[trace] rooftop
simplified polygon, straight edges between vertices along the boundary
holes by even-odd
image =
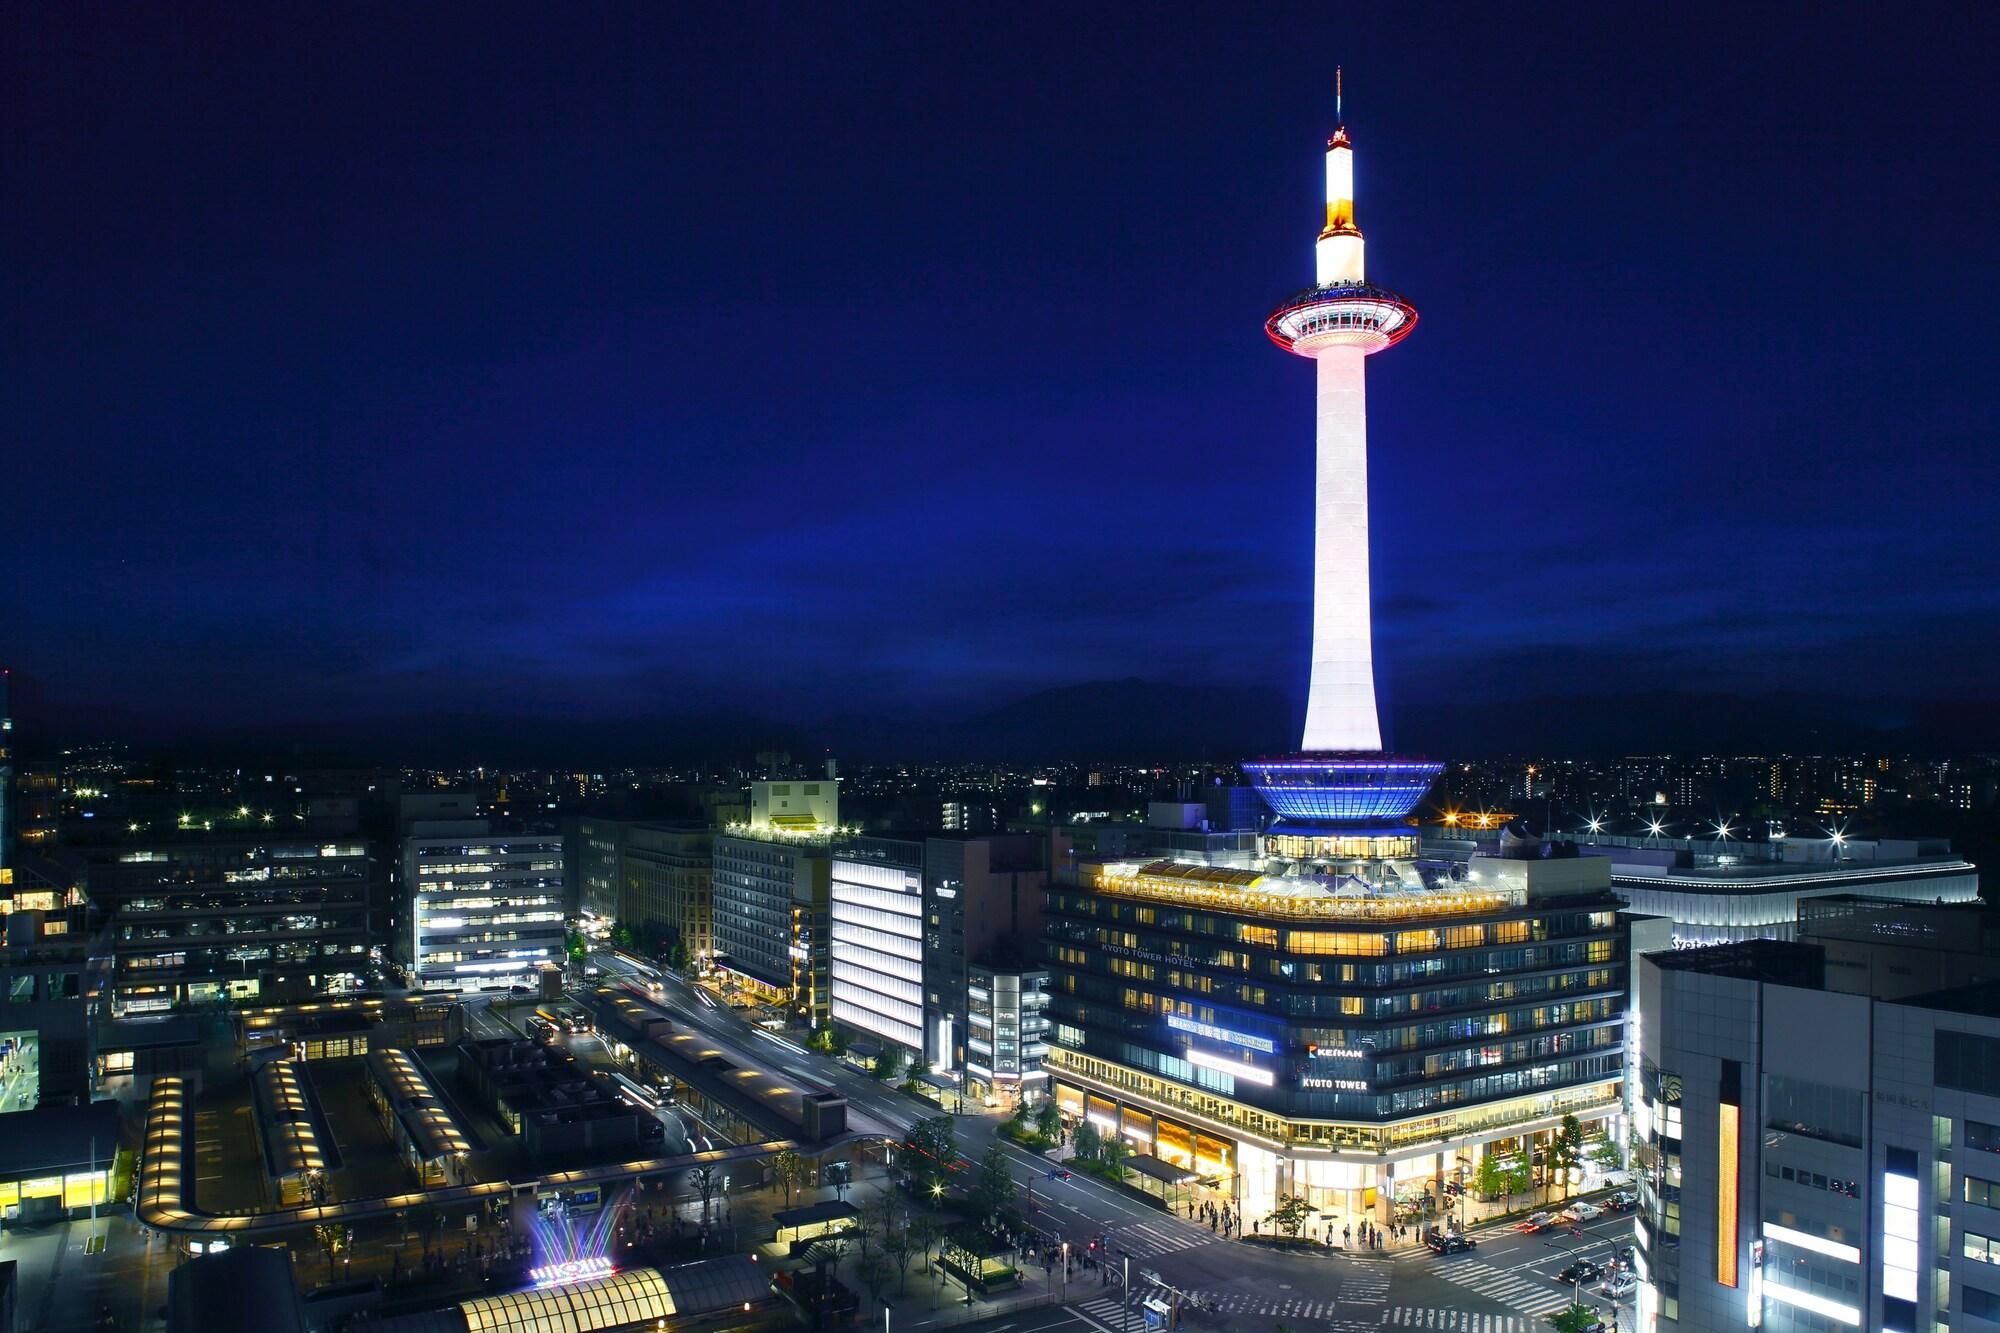
[[[1667,972],[1696,972],[1750,981],[1812,989],[1824,989],[1824,950],[1815,945],[1758,938],[1691,949],[1679,949],[1648,954],[1645,958]]]
[[[1130,862],[1103,862],[1091,867],[1087,882],[1095,891],[1123,897],[1243,914],[1310,920],[1393,922],[1440,916],[1464,916],[1505,911],[1523,905],[1524,895],[1514,890],[1433,889],[1421,883],[1368,884],[1352,876],[1272,875],[1259,871],[1159,861],[1142,865]]]

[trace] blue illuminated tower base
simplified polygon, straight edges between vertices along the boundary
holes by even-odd
[[[1241,766],[1264,802],[1282,820],[1300,825],[1362,826],[1394,824],[1408,819],[1443,770],[1442,763],[1395,758],[1377,754],[1307,754],[1245,761]]]

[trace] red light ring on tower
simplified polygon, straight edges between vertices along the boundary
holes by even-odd
[[[1283,303],[1266,319],[1266,333],[1277,346],[1303,356],[1328,345],[1355,345],[1371,353],[1398,342],[1413,330],[1419,316],[1415,306],[1397,293],[1365,283],[1344,283],[1311,288]]]

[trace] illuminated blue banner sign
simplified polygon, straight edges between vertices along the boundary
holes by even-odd
[[[1275,1054],[1275,1044],[1268,1039],[1233,1031],[1177,1015],[1168,1015],[1166,1021],[1171,1028],[1210,1039],[1237,1045],[1268,1054]]]

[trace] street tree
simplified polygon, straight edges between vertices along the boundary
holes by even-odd
[[[1121,1134],[1104,1135],[1099,1150],[1099,1155],[1115,1180],[1122,1180],[1125,1175],[1124,1161],[1131,1156],[1131,1148]]]
[[[1053,1099],[1045,1099],[1037,1105],[1035,1112],[1035,1123],[1037,1131],[1046,1138],[1053,1141],[1058,1137],[1061,1127],[1061,1120],[1059,1107]]]
[[[1292,1239],[1298,1238],[1311,1214],[1310,1206],[1304,1197],[1295,1195],[1281,1197],[1277,1207],[1272,1214],[1272,1219],[1279,1229]]]
[[[1072,1141],[1075,1157],[1086,1160],[1097,1160],[1101,1149],[1102,1139],[1095,1126],[1086,1120],[1078,1124],[1072,1136]]]
[[[798,1152],[787,1149],[776,1154],[771,1161],[774,1175],[783,1188],[786,1206],[790,1208],[793,1190],[806,1179],[808,1170],[807,1162]]]
[[[688,1181],[700,1200],[702,1208],[702,1225],[705,1232],[709,1226],[711,1201],[717,1191],[719,1184],[715,1165],[704,1165],[689,1171]]]
[[[873,1069],[874,1077],[880,1080],[893,1080],[904,1066],[905,1054],[901,1048],[887,1045],[876,1058]]]
[[[989,1146],[981,1162],[971,1196],[977,1216],[983,1219],[996,1216],[1011,1204],[1016,1192],[1016,1185],[1009,1171],[1006,1156],[997,1140]]]
[[[1570,1172],[1582,1162],[1585,1143],[1584,1133],[1576,1115],[1565,1113],[1551,1138],[1546,1156],[1548,1172],[1551,1180],[1560,1182],[1566,1197],[1570,1186]]]
[[[312,1228],[315,1240],[326,1256],[329,1284],[334,1280],[335,1257],[350,1248],[352,1235],[350,1226],[343,1223],[321,1223]]]
[[[1574,1303],[1549,1315],[1548,1321],[1556,1333],[1590,1333],[1601,1325],[1598,1314],[1584,1303]]]

